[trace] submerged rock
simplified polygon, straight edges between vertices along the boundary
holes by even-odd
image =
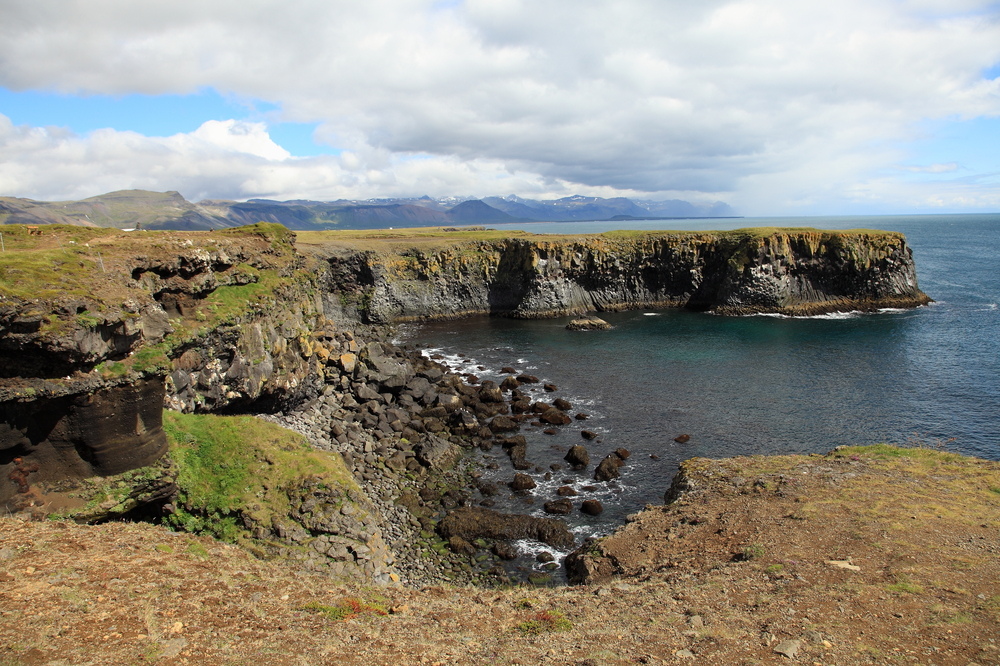
[[[608,322],[595,316],[591,316],[572,320],[566,327],[567,330],[576,331],[603,330],[608,330],[612,328]]]

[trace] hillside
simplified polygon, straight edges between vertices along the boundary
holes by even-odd
[[[520,586],[490,589],[446,585],[361,587],[296,569],[291,563],[261,561],[234,547],[148,525],[114,523],[96,526],[0,519],[0,662],[7,666],[49,663],[158,664],[501,664],[594,666],[689,663],[720,664],[1000,664],[1000,543],[1000,464],[931,451],[879,447],[846,449],[823,456],[790,456],[691,462],[686,468],[691,490],[672,505],[650,508],[599,548],[618,553],[621,570],[613,580],[561,588]]]
[[[622,198],[571,197],[550,201],[537,201],[512,197],[505,198],[432,200],[428,197],[361,201],[280,201],[253,199],[244,202],[208,200],[197,203],[188,202],[177,192],[152,192],[140,190],[126,190],[105,194],[74,202],[42,202],[11,197],[0,197],[0,224],[66,224],[126,229],[138,227],[153,230],[206,230],[264,222],[281,224],[293,230],[366,229],[436,226],[459,224],[498,224],[507,222],[540,221],[603,220],[630,218],[699,217],[733,215],[726,204],[697,207],[685,201],[637,202]]]

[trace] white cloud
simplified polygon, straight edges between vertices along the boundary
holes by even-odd
[[[308,191],[315,196],[418,194],[449,186],[485,196],[504,183],[562,194],[574,191],[642,193],[672,197],[680,192],[729,200],[749,214],[785,211],[821,212],[855,197],[856,186],[907,157],[891,147],[916,137],[916,125],[925,118],[1000,116],[1000,80],[985,81],[980,74],[1000,61],[1000,16],[996,4],[980,0],[843,0],[837,3],[805,3],[800,0],[593,0],[474,0],[443,4],[434,0],[375,0],[359,3],[204,0],[32,0],[0,11],[0,86],[92,93],[184,93],[205,87],[280,104],[287,120],[321,123],[316,136],[347,152],[338,158],[295,160],[270,140],[264,127],[227,121],[204,125],[191,135],[162,139],[113,134],[58,139],[67,156],[107,150],[108,163],[79,165],[92,189],[110,180],[148,182],[156,189],[183,189],[172,176],[214,196],[290,196]],[[50,133],[44,150],[17,153],[29,173],[59,141]],[[152,154],[166,154],[167,164],[128,174],[126,151],[138,151],[132,169],[141,169]],[[41,191],[9,189],[26,178],[1,165],[4,192]],[[203,164],[187,164],[198,155],[211,155]],[[44,130],[13,128],[25,136]]]

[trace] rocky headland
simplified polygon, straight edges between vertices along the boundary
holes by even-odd
[[[276,224],[207,232],[129,232],[50,225],[39,234],[15,224],[4,228],[6,251],[0,255],[0,493],[8,517],[3,519],[0,658],[15,663],[75,662],[97,649],[107,664],[198,657],[206,664],[271,654],[273,663],[291,663],[307,652],[338,663],[659,663],[703,657],[713,664],[809,657],[822,663],[867,663],[888,657],[944,663],[997,663],[995,579],[1000,475],[996,464],[931,451],[884,448],[840,450],[826,455],[685,462],[660,507],[649,506],[609,538],[578,544],[558,515],[577,508],[568,493],[544,500],[549,519],[503,514],[488,508],[499,489],[466,462],[468,449],[498,447],[518,470],[509,491],[531,492],[535,470],[519,430],[526,421],[557,430],[573,419],[569,406],[514,367],[501,385],[457,374],[391,339],[393,322],[484,314],[519,317],[578,315],[637,307],[683,307],[732,314],[763,312],[798,314],[917,306],[930,301],[918,288],[912,258],[902,235],[871,231],[751,230],[717,233],[621,233],[587,237],[506,236],[483,230],[294,234]],[[487,591],[489,584],[511,582],[502,564],[521,537],[576,551],[565,562],[571,588]],[[622,448],[595,462],[595,484],[613,478],[629,453]],[[591,465],[585,441],[567,454],[567,466]],[[440,584],[487,583],[473,591]],[[246,560],[246,550],[273,563]],[[23,522],[48,516],[67,522]]]
[[[519,427],[529,420],[555,429],[571,421],[568,405],[545,401],[525,389],[538,380],[512,371],[503,386],[453,374],[430,359],[390,342],[393,322],[484,314],[518,317],[548,317],[641,307],[682,307],[726,313],[775,312],[791,314],[917,306],[930,300],[918,289],[912,256],[902,235],[882,232],[760,229],[718,233],[622,232],[586,237],[556,237],[453,229],[295,234],[276,224],[257,225],[207,232],[135,232],[50,225],[38,230],[8,225],[0,270],[0,498],[10,512],[44,513],[56,509],[90,524],[121,518],[150,520],[244,544],[257,553],[295,559],[340,575],[379,581],[468,580],[486,575],[506,580],[498,561],[512,556],[508,541],[529,535],[564,550],[574,545],[558,518],[495,515],[486,508],[496,491],[464,462],[463,450],[501,446],[518,469],[530,469]],[[237,414],[253,414],[304,435],[307,444],[245,421],[233,425]],[[325,454],[301,468],[273,462],[303,446]],[[597,481],[613,479],[623,459],[614,453],[597,466]],[[242,488],[203,490],[228,474],[238,478]],[[556,516],[573,507],[567,498],[551,498],[545,509]]]

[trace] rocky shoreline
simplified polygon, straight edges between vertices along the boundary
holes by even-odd
[[[304,242],[281,226],[263,224],[215,232],[135,234],[53,225],[41,236],[11,227],[3,268],[8,277],[0,303],[0,350],[18,361],[0,369],[0,469],[0,498],[11,511],[41,512],[49,498],[77,485],[91,488],[86,522],[139,517],[244,541],[254,550],[376,582],[508,580],[498,561],[513,556],[508,540],[530,537],[570,550],[573,538],[559,519],[497,515],[489,509],[499,488],[461,462],[467,449],[499,447],[522,473],[508,482],[514,494],[531,488],[526,441],[515,432],[526,422],[555,432],[574,420],[568,406],[522,389],[538,379],[506,368],[502,383],[457,376],[429,359],[389,343],[387,324],[408,319],[458,316],[469,311],[532,317],[652,305],[716,309],[722,313],[924,304],[906,241],[896,233],[757,230],[711,234],[660,233],[560,239],[494,238],[487,232],[440,232],[418,242],[369,232],[362,237],[324,236]],[[305,474],[262,484],[269,503],[227,495],[224,509],[197,501],[184,485],[198,456],[176,468],[159,464],[168,446],[162,407],[179,414],[260,414],[305,436],[315,449],[329,453],[318,465],[323,483]],[[595,462],[597,482],[614,479],[629,452],[620,449]],[[194,423],[170,418],[174,452]],[[566,495],[544,503],[554,517],[576,509]],[[567,464],[586,467],[588,457],[580,450]],[[267,460],[286,454],[261,449],[256,458]],[[91,478],[116,479],[115,491]]]
[[[339,453],[358,482],[363,484],[374,509],[371,524],[379,529],[391,555],[392,569],[406,585],[423,585],[444,582],[506,585],[520,576],[500,565],[521,555],[511,541],[526,538],[548,544],[555,550],[571,550],[578,545],[566,525],[555,517],[576,510],[600,513],[600,502],[591,499],[578,508],[563,492],[545,502],[546,520],[523,514],[501,514],[489,509],[501,488],[495,483],[481,481],[482,471],[469,453],[499,448],[510,457],[515,469],[529,470],[525,440],[514,433],[528,421],[551,429],[570,422],[569,403],[557,398],[550,403],[531,400],[523,389],[538,379],[508,367],[507,379],[501,384],[455,373],[412,348],[402,348],[383,341],[375,347],[386,355],[373,357],[369,343],[367,362],[384,368],[387,357],[414,368],[414,376],[396,395],[355,386],[343,392],[328,386],[323,394],[288,412],[256,416],[302,434],[316,449]],[[595,483],[615,478],[626,451],[610,455],[597,469]],[[547,571],[524,573],[519,578],[540,584],[553,582],[552,571],[562,564],[549,555]],[[590,465],[586,447],[577,444],[566,457],[567,466],[580,470]],[[523,495],[535,485],[527,474],[516,473],[504,491]],[[373,579],[382,583],[391,582],[387,571],[379,571]],[[550,397],[556,387],[536,387]]]

